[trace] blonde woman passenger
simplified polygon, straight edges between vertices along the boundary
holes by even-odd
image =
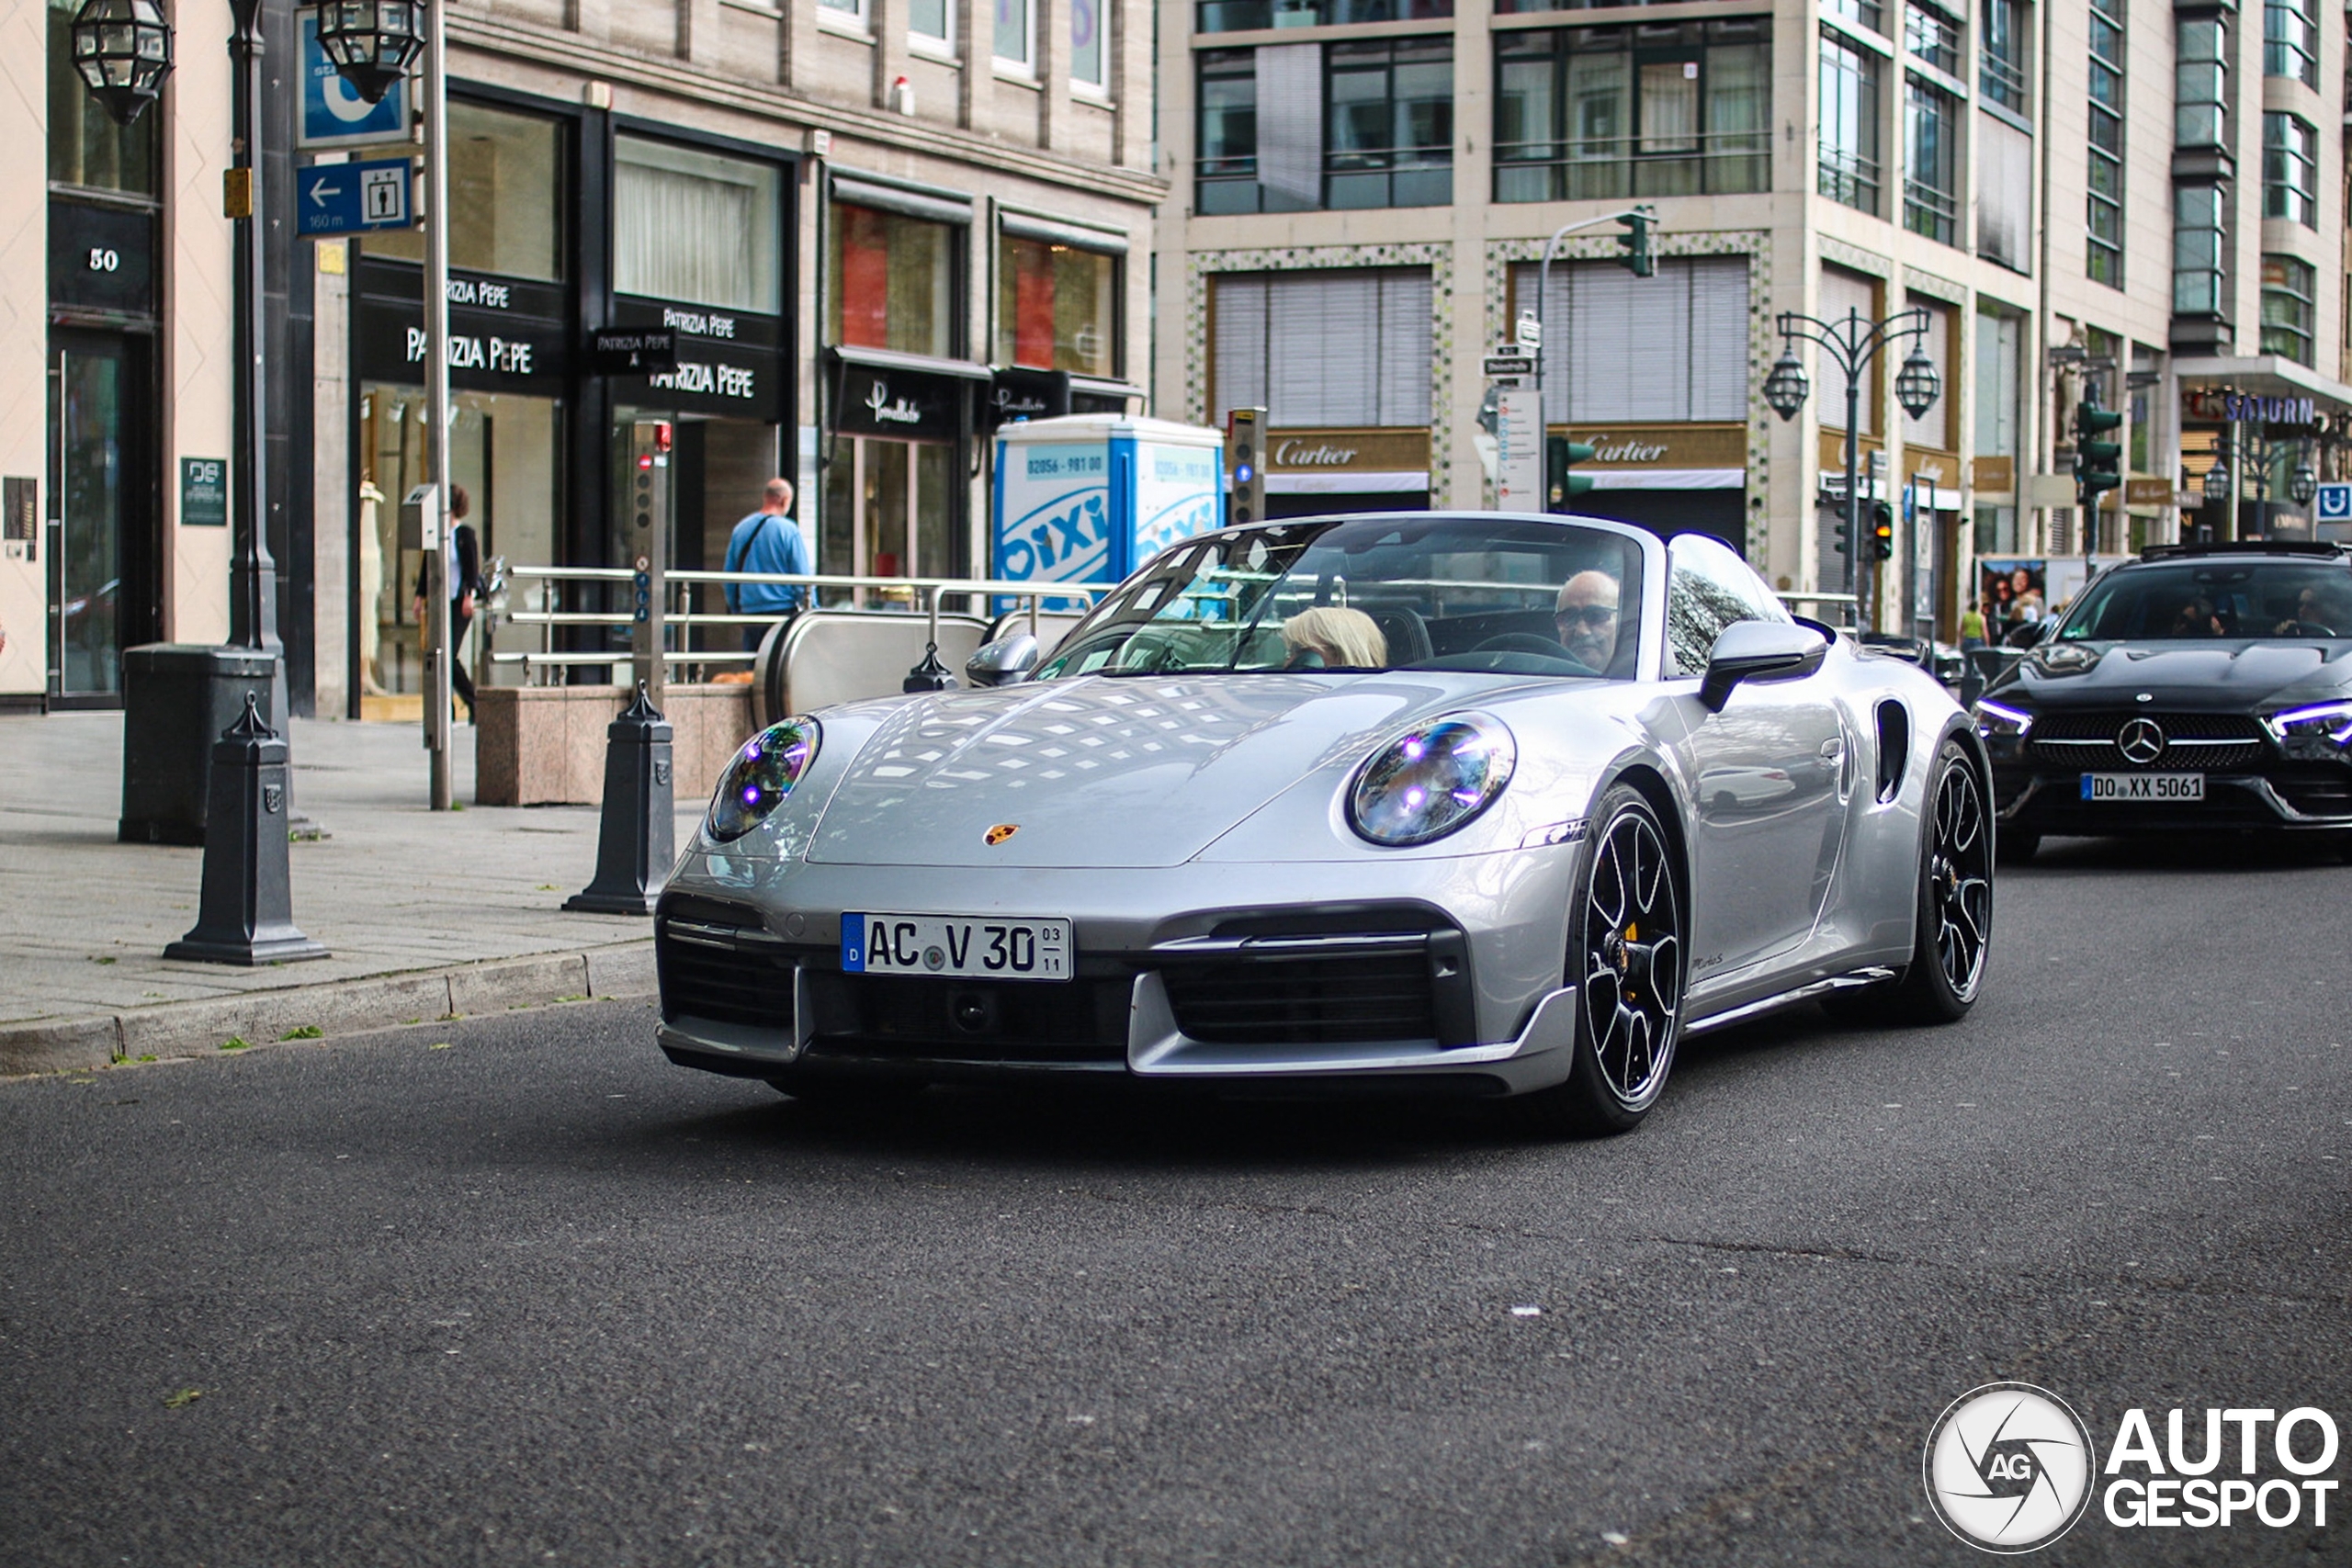
[[[1286,650],[1284,669],[1345,668],[1351,669],[1382,669],[1387,664],[1385,637],[1372,618],[1362,611],[1334,606],[1311,607],[1288,619],[1281,629]]]

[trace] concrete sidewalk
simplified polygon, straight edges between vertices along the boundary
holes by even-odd
[[[296,804],[331,836],[290,846],[295,923],[332,951],[327,960],[253,969],[164,960],[162,950],[194,924],[201,880],[201,850],[117,843],[122,748],[119,713],[0,717],[0,1075],[217,1048],[233,1035],[254,1043],[311,1028],[332,1032],[593,995],[644,994],[654,987],[647,920],[564,913],[560,905],[594,874],[598,818],[594,807],[427,809],[427,764],[415,727],[294,720],[291,736]],[[458,728],[457,796],[473,795],[473,729]],[[686,841],[704,802],[679,801],[678,841]]]

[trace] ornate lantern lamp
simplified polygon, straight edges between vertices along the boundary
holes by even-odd
[[[1934,365],[1916,344],[1895,378],[1896,400],[1908,416],[1915,420],[1921,418],[1936,401],[1940,390],[1939,378]]]
[[[1809,378],[1792,348],[1784,348],[1783,354],[1774,365],[1764,382],[1763,392],[1768,403],[1783,421],[1792,420],[1809,395]]]
[[[157,0],[85,0],[69,27],[74,62],[86,87],[119,125],[130,125],[160,95],[164,81],[173,68],[171,28]]]
[[[377,103],[401,78],[424,47],[426,30],[425,0],[322,0],[316,7],[318,38],[322,50],[342,77],[369,104]]]

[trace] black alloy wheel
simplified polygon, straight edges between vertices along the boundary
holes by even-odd
[[[1948,737],[1939,750],[1923,799],[1921,853],[1913,954],[1900,977],[1862,990],[1836,993],[1823,1001],[1833,1016],[1860,1022],[1943,1023],[1960,1020],[1977,998],[1989,950],[1993,896],[1993,826],[1982,781],[1961,739]]]
[[[1607,793],[1590,819],[1600,825],[1589,840],[1571,917],[1566,979],[1577,987],[1577,1034],[1568,1080],[1518,1100],[1526,1117],[1545,1130],[1610,1134],[1629,1131],[1643,1120],[1661,1095],[1675,1059],[1687,967],[1684,921],[1678,869],[1655,810],[1639,792],[1622,784]]]

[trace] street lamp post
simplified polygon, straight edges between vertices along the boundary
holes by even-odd
[[[422,54],[425,163],[424,199],[425,264],[423,282],[427,423],[426,470],[433,525],[424,557],[425,583],[424,736],[429,760],[431,808],[448,811],[454,804],[451,716],[453,665],[450,612],[453,587],[448,577],[451,482],[447,166],[446,6],[426,0],[318,0],[318,32],[322,46],[341,76],[369,103],[379,102]]]
[[[1866,321],[1851,309],[1843,321],[1826,321],[1795,312],[1783,312],[1776,320],[1785,348],[1763,385],[1767,401],[1784,421],[1792,420],[1809,394],[1809,380],[1792,348],[1797,338],[1814,343],[1826,352],[1846,376],[1845,509],[1846,536],[1845,588],[1854,592],[1861,541],[1860,498],[1859,397],[1862,374],[1886,345],[1905,338],[1916,340],[1895,379],[1897,400],[1911,419],[1921,418],[1939,395],[1939,377],[1920,346],[1929,328],[1927,309],[1915,307],[1877,321]]]

